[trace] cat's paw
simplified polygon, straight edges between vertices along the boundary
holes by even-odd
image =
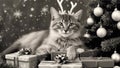
[[[69,47],[67,50],[67,56],[69,60],[74,60],[76,57],[77,52],[76,51],[75,47]]]

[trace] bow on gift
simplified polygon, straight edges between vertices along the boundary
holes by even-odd
[[[32,49],[30,48],[23,48],[19,51],[19,55],[28,55],[32,53]]]
[[[55,56],[54,59],[56,63],[60,64],[64,64],[68,63],[68,56],[67,58],[66,54],[59,54]]]

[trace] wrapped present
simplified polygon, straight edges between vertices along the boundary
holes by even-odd
[[[54,61],[41,61],[41,62],[38,66],[38,68],[82,68],[82,63],[80,62],[73,62],[65,64],[58,64]]]
[[[114,61],[111,59],[107,57],[101,57],[103,58],[99,57],[80,57],[81,62],[82,62],[84,67],[91,68],[96,68],[100,67],[105,68],[113,68],[114,66]]]
[[[17,51],[16,53],[8,54],[5,55],[6,63],[15,67],[19,66],[18,65],[18,57],[19,55]]]
[[[19,59],[19,68],[36,68],[37,66],[37,56],[35,55],[21,55],[23,56],[19,56],[18,61]]]
[[[5,55],[6,61],[6,63],[18,68],[36,68],[37,66],[37,56],[35,55],[20,55],[17,53],[19,52]]]

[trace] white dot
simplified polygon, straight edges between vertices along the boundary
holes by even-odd
[[[35,1],[37,0],[33,0]]]
[[[36,20],[37,21],[39,21],[38,17]]]
[[[34,11],[34,8],[33,7],[29,10]]]
[[[27,0],[24,0],[25,3]]]
[[[35,27],[30,28],[33,29],[35,29]]]
[[[20,22],[23,22],[21,19]]]
[[[25,20],[27,17],[24,17]]]
[[[0,36],[0,40],[2,38],[1,34]]]
[[[23,4],[23,8],[24,7],[27,5]]]
[[[24,26],[27,26],[27,24],[24,24]]]
[[[4,13],[7,13],[7,10],[4,10]]]
[[[7,5],[5,4],[1,5],[4,7]]]
[[[33,15],[31,14],[28,16],[33,17]]]

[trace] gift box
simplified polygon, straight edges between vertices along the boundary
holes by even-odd
[[[80,62],[73,62],[65,64],[58,64],[54,61],[41,61],[41,62],[38,66],[38,68],[82,68],[82,63]]]
[[[37,56],[35,55],[19,55],[15,53],[11,53],[13,54],[8,54],[5,56],[7,64],[9,64],[15,67],[20,68],[36,68],[37,66]]]
[[[80,57],[81,62],[82,62],[84,67],[89,68],[96,68],[100,67],[105,68],[113,68],[114,66],[114,61],[111,59],[107,57],[101,57],[103,58],[99,57]]]
[[[19,56],[18,61],[19,59],[19,68],[36,68],[37,66],[37,56],[35,55],[21,55],[23,56]]]
[[[18,65],[18,57],[19,55],[17,51],[16,53],[8,54],[5,55],[6,63],[15,67],[19,66]]]

